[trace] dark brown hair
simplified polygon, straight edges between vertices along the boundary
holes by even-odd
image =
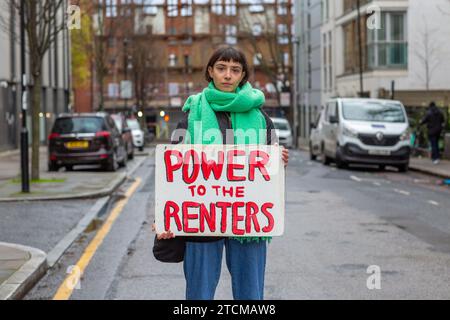
[[[232,61],[241,64],[243,68],[243,72],[245,72],[244,78],[240,81],[239,88],[248,82],[249,76],[249,70],[247,60],[244,54],[239,50],[235,48],[231,47],[223,47],[216,50],[212,55],[206,67],[205,74],[205,78],[208,83],[214,80],[210,76],[208,70],[209,67],[213,67],[217,61],[223,61],[228,62]]]

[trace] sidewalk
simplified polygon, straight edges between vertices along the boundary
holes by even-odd
[[[40,183],[30,183],[30,194],[21,193],[20,163],[20,153],[17,151],[8,152],[0,154],[0,202],[11,201],[54,200],[100,197],[111,194],[126,178],[127,174],[130,170],[131,166],[129,165],[126,171],[122,170],[117,172],[106,172],[96,169],[76,170],[68,173],[63,167],[59,172],[47,172],[47,151],[46,147],[41,147],[40,152]],[[135,152],[136,156],[148,154]]]
[[[0,300],[21,299],[28,291],[45,273],[47,269],[46,254],[43,252],[34,248],[19,245],[0,242]]]
[[[427,158],[410,158],[410,169],[413,170],[418,171],[436,176],[447,179],[450,179],[450,160],[441,160],[439,164],[433,165],[431,159]]]

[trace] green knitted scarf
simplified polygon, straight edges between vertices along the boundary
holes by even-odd
[[[208,86],[201,93],[189,97],[186,102],[183,108],[183,112],[189,112],[188,121],[188,133],[186,143],[201,144],[224,144],[223,139],[215,112],[230,112],[232,127],[234,134],[234,144],[266,144],[266,120],[261,112],[261,108],[265,102],[265,98],[263,92],[254,88],[248,83],[241,87],[238,87],[235,92],[224,92],[217,89],[211,81]],[[271,237],[231,237],[243,243],[253,241],[269,240],[270,242]]]

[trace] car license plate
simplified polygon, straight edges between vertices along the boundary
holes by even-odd
[[[391,151],[387,150],[369,150],[369,154],[372,155],[376,155],[387,156],[391,155]]]
[[[74,142],[70,142],[66,143],[66,147],[69,149],[87,149],[89,146],[89,142],[87,141],[72,141]]]

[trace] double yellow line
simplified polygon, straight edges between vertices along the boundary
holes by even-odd
[[[140,178],[136,178],[136,180],[127,191],[124,198],[120,200],[112,210],[110,215],[96,235],[90,243],[77,263],[72,269],[71,274],[67,276],[62,284],[53,298],[53,300],[68,300],[71,296],[75,287],[75,284],[79,283],[80,279],[80,275],[82,275],[89,264],[94,255],[106,236],[110,231],[113,225],[134,192],[135,192],[142,181]]]

